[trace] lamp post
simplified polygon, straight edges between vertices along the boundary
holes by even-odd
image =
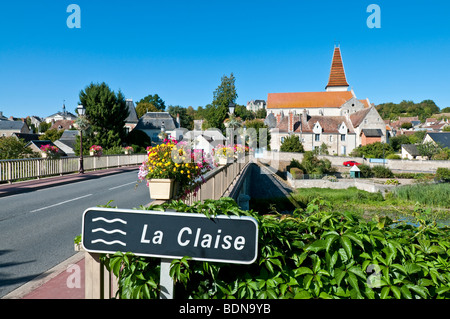
[[[79,127],[80,133],[80,149],[79,168],[79,174],[84,174],[83,155],[83,127],[81,126]],[[78,105],[77,110],[77,112],[81,120],[81,117],[84,117],[85,113],[85,108],[82,106],[84,105]]]
[[[234,112],[236,105],[231,101],[229,104],[229,110],[230,116],[234,114]]]

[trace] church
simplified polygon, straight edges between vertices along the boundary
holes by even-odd
[[[276,126],[271,128],[271,148],[274,152],[278,150],[286,137],[292,135],[298,136],[306,152],[320,147],[325,144],[330,155],[348,155],[356,147],[376,142],[387,142],[385,123],[375,108],[368,99],[358,99],[353,90],[349,88],[341,55],[340,46],[335,46],[333,54],[329,79],[324,91],[315,92],[269,93],[267,100],[267,115],[276,118]]]

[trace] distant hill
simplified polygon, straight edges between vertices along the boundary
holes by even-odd
[[[434,101],[430,100],[425,100],[419,103],[415,103],[412,101],[408,101],[404,100],[399,103],[394,103],[390,102],[377,105],[376,108],[382,118],[386,120],[388,119],[392,120],[396,120],[400,117],[411,117],[418,116],[420,121],[424,122],[426,118],[430,117],[434,114],[441,113],[440,108],[436,105]]]

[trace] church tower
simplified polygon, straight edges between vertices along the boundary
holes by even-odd
[[[331,67],[329,79],[327,86],[325,87],[326,91],[347,91],[349,86],[346,79],[343,63],[339,46],[334,47],[334,52]]]

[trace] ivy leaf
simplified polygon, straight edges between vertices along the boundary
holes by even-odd
[[[356,275],[365,280],[366,279],[366,275],[362,269],[360,267],[356,266],[352,266],[348,271]]]
[[[326,236],[324,244],[326,252],[328,252],[332,244],[339,236],[338,234],[333,234]]]
[[[301,267],[299,268],[294,270],[294,274],[297,276],[301,276],[305,274],[313,274],[313,271],[309,268],[305,267]]]
[[[348,258],[349,258],[353,257],[352,252],[352,246],[351,242],[349,238],[345,236],[341,236],[340,240],[341,244],[344,249],[346,253]]]
[[[401,293],[400,289],[396,286],[392,286],[390,287],[396,299],[401,299]]]
[[[326,248],[325,245],[325,241],[323,240],[317,240],[314,242],[306,248],[306,251],[310,251],[317,252]]]

